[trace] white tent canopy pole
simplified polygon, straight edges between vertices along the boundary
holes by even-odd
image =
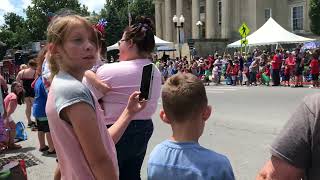
[[[255,46],[268,45],[285,44],[289,44],[306,42],[315,41],[315,39],[306,38],[295,34],[290,32],[281,27],[271,16],[266,23],[256,31],[247,37],[248,42],[248,46]],[[241,41],[239,40],[235,42],[228,45],[226,46],[229,48],[241,47]]]

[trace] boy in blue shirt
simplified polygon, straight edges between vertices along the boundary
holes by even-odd
[[[227,157],[205,148],[199,145],[198,141],[203,132],[205,125],[205,121],[210,117],[212,108],[208,104],[205,88],[202,82],[195,76],[189,73],[179,73],[169,78],[163,87],[162,94],[163,110],[160,111],[160,116],[163,121],[171,126],[173,132],[171,138],[159,144],[153,149],[148,162],[148,179],[151,180],[181,180],[235,180],[231,165]]]

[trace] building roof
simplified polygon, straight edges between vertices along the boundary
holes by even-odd
[[[274,19],[270,17],[268,21],[256,31],[250,35],[246,38],[248,41],[248,46],[270,45],[275,44],[289,44],[305,42],[314,41],[314,39],[306,38],[295,34],[288,31],[279,25]],[[232,48],[237,47],[241,47],[241,41],[239,40],[235,42],[228,45],[227,47]]]

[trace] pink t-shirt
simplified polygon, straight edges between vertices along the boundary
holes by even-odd
[[[61,180],[69,180],[73,179],[82,180],[91,180],[95,179],[87,161],[81,146],[72,126],[69,122],[62,120],[59,116],[60,112],[65,108],[79,102],[83,102],[87,103],[95,109],[97,119],[98,127],[97,131],[99,131],[106,153],[110,155],[116,170],[118,167],[115,146],[108,132],[104,121],[102,117],[103,113],[97,101],[97,99],[92,96],[89,89],[69,74],[60,71],[53,80],[49,91],[46,109],[51,134],[57,155],[62,176]],[[82,114],[86,112],[78,112]]]
[[[15,105],[13,106],[15,111],[16,108],[17,106],[17,97],[15,93],[10,93],[5,97],[4,101],[4,105],[5,109],[7,109],[10,101],[11,102]]]
[[[135,91],[140,91],[140,86],[143,66],[151,63],[150,59],[138,59],[130,61],[122,61],[118,63],[105,64],[98,69],[96,74],[99,79],[111,86],[112,90],[105,95],[101,94],[98,90],[89,85],[88,85],[94,94],[98,99],[102,99],[102,103],[105,110],[104,112],[105,118],[106,123],[109,125],[113,124],[119,117],[125,108],[127,104],[130,95]],[[151,98],[147,101],[147,106],[133,117],[133,120],[145,120],[150,119],[157,109],[158,101],[160,97],[161,85],[161,75],[159,70],[155,66]]]
[[[7,112],[8,109],[9,103],[10,101],[13,105],[13,112],[15,111],[18,103],[17,101],[17,97],[16,94],[11,92],[11,93],[8,94],[4,100],[4,107]],[[8,117],[7,117],[9,121],[13,121],[11,116],[10,116]]]

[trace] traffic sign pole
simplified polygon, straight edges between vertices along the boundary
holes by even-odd
[[[241,37],[240,41],[241,45],[241,55],[242,53],[242,49],[244,43],[244,50],[246,53],[246,49],[248,42],[246,38],[250,32],[250,30],[246,24],[247,23],[243,23],[240,27],[238,31]]]

